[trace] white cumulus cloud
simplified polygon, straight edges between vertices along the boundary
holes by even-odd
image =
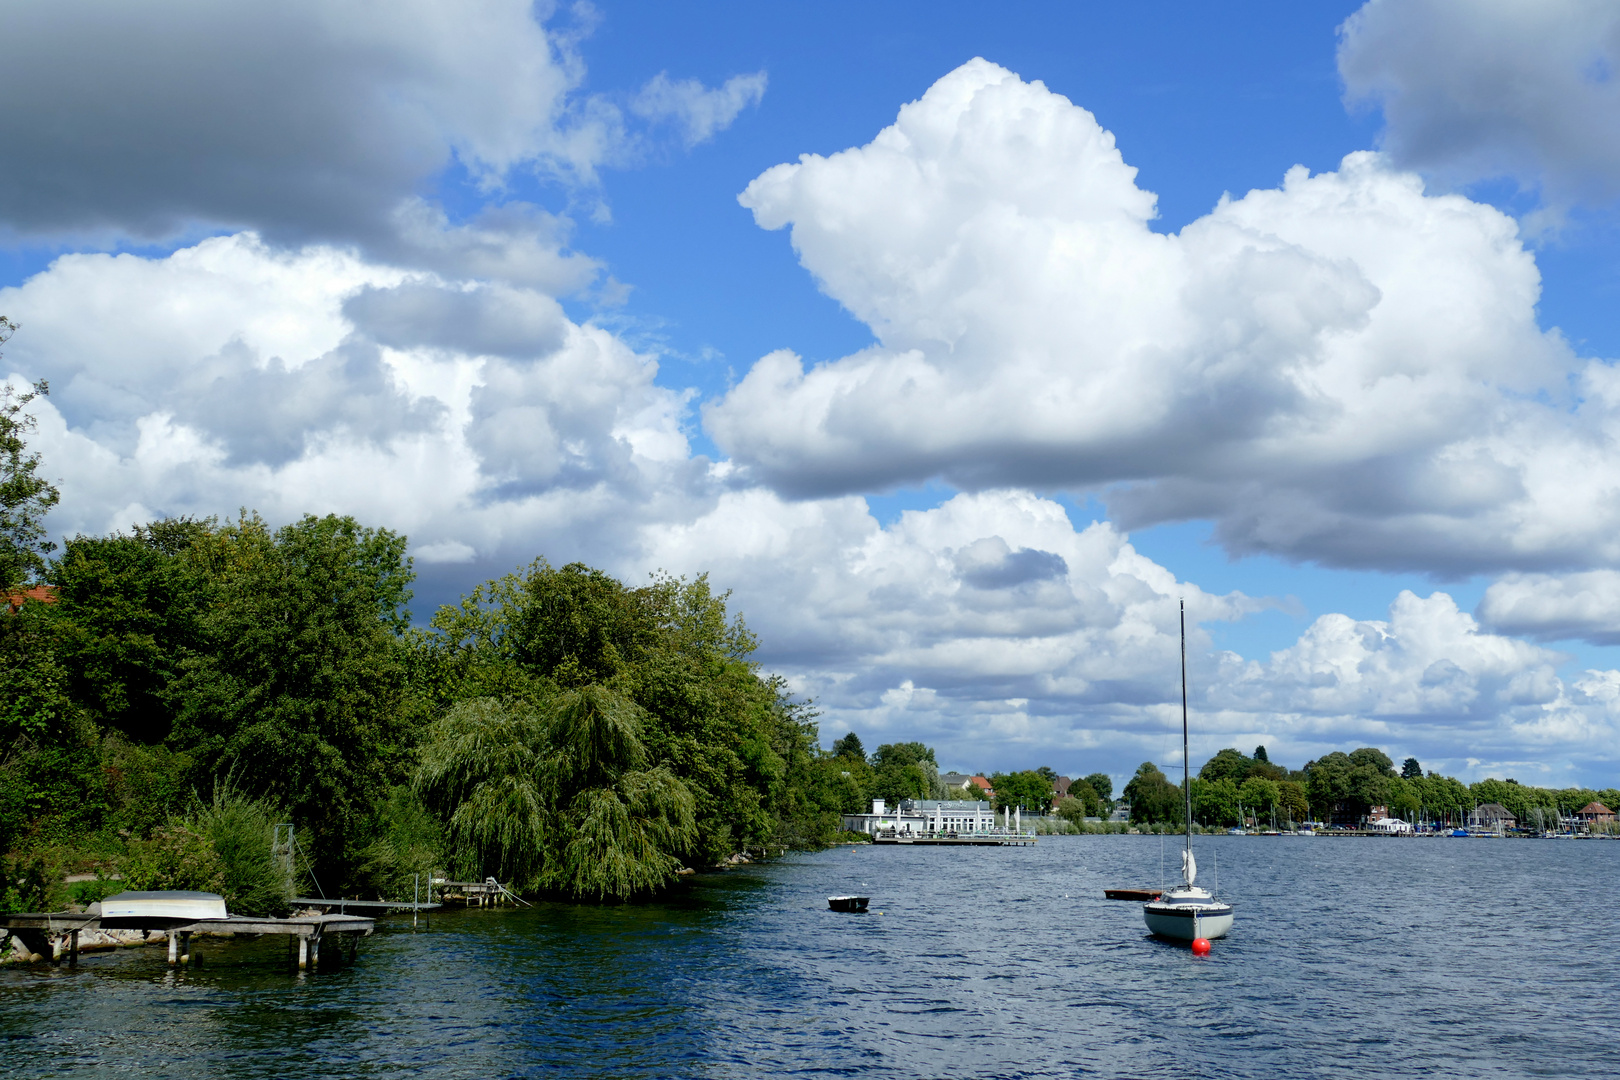
[[[1227,549],[1341,564],[1450,572],[1588,564],[1620,558],[1612,368],[1578,359],[1559,335],[1537,326],[1540,275],[1511,218],[1457,195],[1428,195],[1420,179],[1369,153],[1353,154],[1332,174],[1291,169],[1281,187],[1227,200],[1173,236],[1152,232],[1153,195],[1140,190],[1113,139],[1084,108],[981,59],[944,77],[868,145],[771,168],[740,196],[764,228],[790,227],[794,250],[824,290],[873,328],[876,346],[808,370],[789,350],[767,355],[704,413],[707,429],[748,475],[794,497],[861,491],[938,477],[965,489],[1018,485],[1102,492],[1124,525],[1209,517]]]

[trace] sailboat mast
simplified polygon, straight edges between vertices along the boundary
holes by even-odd
[[[1189,754],[1185,626],[1185,599],[1179,601],[1180,613],[1181,678],[1182,686],[1184,791],[1186,818],[1186,850],[1191,853],[1191,844],[1192,804],[1190,786],[1190,759]]]

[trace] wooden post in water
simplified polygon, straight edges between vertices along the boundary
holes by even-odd
[[[298,968],[300,971],[307,970],[309,964],[310,942],[310,937],[306,935],[300,935],[298,941]]]
[[[69,958],[70,965],[76,966],[78,960],[79,944],[79,931],[76,929],[70,932],[69,941],[70,939]]]
[[[179,959],[179,939],[177,934],[172,931],[168,931],[168,954],[167,961],[170,967],[177,965]]]

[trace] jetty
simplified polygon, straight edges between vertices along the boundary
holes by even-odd
[[[898,806],[891,807],[882,799],[873,799],[871,813],[843,815],[843,827],[846,831],[866,833],[876,845],[914,844],[928,846],[1026,846],[1036,844],[1036,833],[1021,826],[1021,809],[1005,808],[998,814],[985,803],[972,800],[901,800]]]
[[[298,969],[307,970],[320,964],[322,942],[330,937],[338,954],[352,961],[360,938],[373,933],[374,919],[355,915],[329,914],[296,915],[284,919],[235,916],[176,924],[172,920],[154,919],[148,925],[120,917],[116,929],[167,934],[168,963],[172,966],[191,962],[191,935],[282,935],[288,938],[289,952],[296,941]],[[20,939],[31,952],[59,963],[64,952],[69,964],[77,965],[80,933],[102,929],[100,912],[63,912],[0,914],[0,932]]]
[[[946,846],[998,846],[1033,845],[1038,841],[1034,832],[999,832],[995,831],[973,832],[905,832],[885,831],[872,834],[871,844],[879,846],[889,845]]]

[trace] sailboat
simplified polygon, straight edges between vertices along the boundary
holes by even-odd
[[[1144,918],[1149,931],[1156,935],[1186,941],[1211,940],[1227,936],[1233,925],[1233,907],[1216,899],[1208,890],[1196,885],[1197,865],[1192,848],[1192,815],[1188,745],[1188,718],[1186,676],[1185,609],[1183,600],[1181,604],[1181,671],[1182,677],[1184,790],[1186,818],[1185,847],[1181,854],[1183,883],[1165,890],[1159,898],[1144,904]]]

